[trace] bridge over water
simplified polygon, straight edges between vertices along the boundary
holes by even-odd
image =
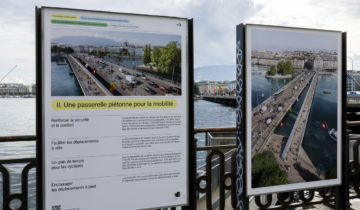
[[[295,183],[305,181],[311,176],[311,179],[321,179],[325,177],[316,169],[302,147],[302,143],[314,95],[319,74],[323,72],[314,71],[310,72],[304,73],[288,83],[278,95],[276,100],[272,96],[256,108],[254,109],[253,116],[262,107],[271,105],[272,109],[276,110],[276,107],[282,106],[281,110],[274,111],[272,112],[268,110],[262,114],[258,114],[252,118],[252,156],[264,150],[269,150],[273,152],[281,168],[287,172],[289,181]],[[306,91],[306,87],[308,87],[304,100],[291,132],[287,139],[283,136],[274,134],[274,130],[280,123],[284,117],[298,99],[303,91]],[[263,116],[258,118],[268,119],[270,114],[277,115],[274,117],[269,118],[272,119],[270,123],[265,123],[261,120],[257,121],[253,119],[257,116]],[[301,174],[305,171],[307,171],[307,177]],[[255,135],[257,131],[261,133],[256,135]],[[265,126],[264,130],[261,126]],[[277,104],[274,105],[275,100]]]
[[[202,96],[202,99],[216,103],[222,104],[233,107],[236,107],[236,97],[234,96]]]
[[[71,55],[70,54],[67,58],[75,76],[81,88],[81,89],[85,96],[94,96],[99,95],[106,96],[110,96],[114,95],[92,74],[75,58]]]
[[[259,152],[261,152],[269,139],[273,133],[275,129],[280,123],[292,106],[298,99],[300,95],[305,89],[316,73],[312,71],[302,73],[292,80],[286,85],[276,93],[271,96],[255,108],[252,113],[251,123],[252,147],[252,156]],[[266,107],[266,111],[261,111],[265,108],[262,107]]]

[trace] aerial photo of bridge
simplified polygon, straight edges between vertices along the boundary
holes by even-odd
[[[333,179],[337,177],[336,169],[337,155],[337,92],[338,70],[338,57],[337,44],[326,48],[317,46],[319,49],[310,49],[311,41],[308,45],[301,43],[290,47],[289,42],[284,42],[277,45],[266,44],[262,45],[255,44],[258,40],[252,39],[251,62],[251,141],[247,141],[251,146],[252,188],[261,187]],[[328,46],[328,40],[325,39],[323,45]],[[268,33],[269,38],[275,34]],[[319,144],[322,148],[315,149]],[[253,38],[258,36],[253,32]],[[267,178],[261,175],[267,173]],[[275,38],[276,42],[282,38]],[[332,160],[323,162],[327,158]]]

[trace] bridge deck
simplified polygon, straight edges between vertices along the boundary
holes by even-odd
[[[68,58],[70,64],[78,81],[83,92],[85,96],[93,95],[97,95],[112,96],[112,93],[93,75],[76,59],[71,55]]]
[[[309,73],[303,73],[291,81],[285,86],[281,89],[276,98],[274,95],[270,97],[253,110],[252,123],[252,156],[256,154],[257,152],[261,152],[264,148],[275,129],[280,123],[288,111],[297,100],[299,96],[304,90],[314,74],[314,72]],[[254,117],[255,113],[263,106],[268,106],[267,111],[262,114],[258,114]],[[270,117],[272,119],[271,123],[267,125],[264,121]],[[283,106],[281,110],[278,110],[279,105]],[[273,112],[270,112],[269,109],[273,109]]]
[[[300,149],[305,132],[306,127],[308,118],[311,108],[311,106],[316,86],[319,73],[316,73],[312,81],[309,89],[307,93],[304,101],[298,115],[293,127],[286,144],[281,156],[283,160],[286,158],[289,148],[293,149],[292,150],[292,153],[297,157]]]

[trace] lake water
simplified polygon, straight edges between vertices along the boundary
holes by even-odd
[[[72,72],[72,71],[68,63],[63,63],[67,65],[59,65],[55,62],[51,62],[51,92],[52,96],[82,96],[83,94],[79,84],[75,76],[75,75],[69,73]]]
[[[325,173],[332,167],[336,166],[337,156],[337,149],[336,151],[337,146],[336,142],[332,140],[328,134],[328,129],[323,130],[320,126],[324,120],[330,129],[334,128],[338,131],[337,124],[337,78],[333,75],[319,75],[318,82],[316,88],[314,97],[305,133],[303,144],[302,146],[317,169],[324,173]],[[326,94],[322,91],[330,91],[332,94]]]
[[[194,105],[194,122],[195,128],[223,127],[236,127],[236,112],[235,108],[226,106],[219,104],[214,103],[203,100],[195,100]],[[206,151],[197,152],[197,168],[205,163],[206,155]],[[205,146],[205,136],[202,132],[194,136],[198,139],[197,146]]]
[[[253,109],[267,99],[267,98],[275,93],[289,82],[292,79],[278,79],[266,78],[264,75],[264,71],[265,73],[268,69],[268,68],[264,66],[252,66],[252,68],[258,73],[252,73],[251,77],[252,79],[251,83],[252,93],[252,109]]]
[[[1,120],[0,121],[0,136],[25,135],[35,135],[35,99],[31,98],[27,99],[23,98],[10,98],[6,99],[0,99]],[[35,142],[15,142],[13,143],[0,143],[0,158],[5,159],[24,158],[35,157],[35,148],[36,146]],[[9,169],[11,176],[11,192],[21,192],[21,174],[24,164],[12,164],[8,165],[4,165]],[[29,172],[29,206],[31,210],[35,209],[35,195],[36,189],[35,185],[36,177],[35,168]],[[2,176],[0,176],[0,209],[2,206]]]

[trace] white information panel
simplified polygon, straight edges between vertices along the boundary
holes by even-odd
[[[43,191],[44,209],[98,210],[141,209],[167,206],[184,205],[188,204],[188,124],[188,19],[152,16],[50,8],[42,8],[42,111]]]

